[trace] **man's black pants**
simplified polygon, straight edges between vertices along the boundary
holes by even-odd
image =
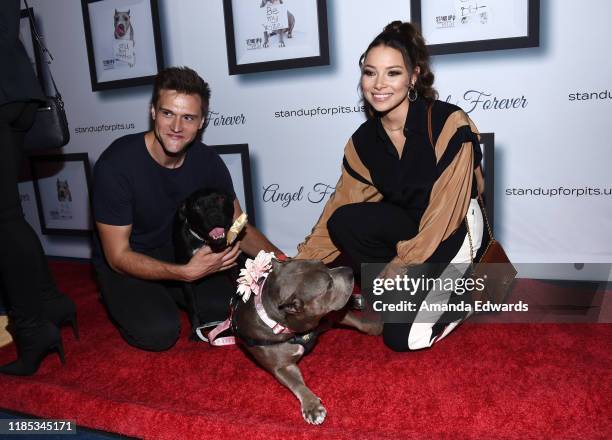
[[[117,273],[103,261],[94,261],[102,296],[109,313],[123,337],[129,344],[138,348],[153,351],[162,351],[171,348],[178,339],[180,332],[180,322],[179,309],[187,307],[181,281],[148,281]],[[200,322],[205,323],[224,320],[228,317],[230,299],[237,289],[226,271],[208,276],[194,283],[197,311]],[[171,249],[159,249],[146,252],[149,256],[165,261],[173,261]]]

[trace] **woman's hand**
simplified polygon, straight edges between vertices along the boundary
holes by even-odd
[[[222,251],[217,253],[213,253],[209,246],[204,246],[195,253],[187,264],[183,266],[183,280],[189,282],[197,280],[210,274],[226,270],[236,265],[235,260],[240,255],[239,242],[237,242],[231,247],[229,247]]]
[[[406,274],[407,270],[406,264],[397,257],[392,260],[392,261],[388,263],[378,276],[377,278],[386,279],[394,279],[398,276],[402,277]]]

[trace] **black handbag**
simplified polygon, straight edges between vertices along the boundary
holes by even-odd
[[[24,143],[24,150],[29,152],[43,150],[60,148],[67,144],[70,139],[70,133],[63,100],[52,75],[50,68],[47,67],[52,84],[54,88],[54,95],[46,96],[45,101],[37,110],[34,122],[32,126],[25,136]],[[34,20],[26,1],[26,7],[28,11],[30,24],[34,34],[35,40],[43,55],[48,53],[50,60],[54,60],[52,56],[45,46],[41,42],[40,37],[35,26]],[[48,65],[51,61],[42,63]]]

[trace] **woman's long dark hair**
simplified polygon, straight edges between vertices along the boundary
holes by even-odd
[[[374,39],[360,58],[359,63],[361,69],[368,53],[372,48],[380,46],[385,46],[394,48],[400,51],[402,55],[407,68],[411,73],[417,65],[420,70],[415,85],[418,96],[427,100],[434,100],[438,98],[438,92],[433,88],[434,76],[430,66],[429,56],[424,39],[418,29],[409,22],[393,21],[385,27],[383,31],[377,36]],[[369,114],[373,114],[373,110],[367,100],[363,100]]]

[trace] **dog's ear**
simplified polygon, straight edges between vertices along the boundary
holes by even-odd
[[[283,263],[276,259],[277,258],[273,258],[271,259],[272,271],[274,273],[278,273]]]
[[[293,294],[283,303],[279,305],[279,309],[287,314],[291,315],[295,315],[302,312],[304,308],[304,302],[294,294]]]
[[[265,6],[266,0],[262,0],[260,7],[261,8],[263,8]]]

